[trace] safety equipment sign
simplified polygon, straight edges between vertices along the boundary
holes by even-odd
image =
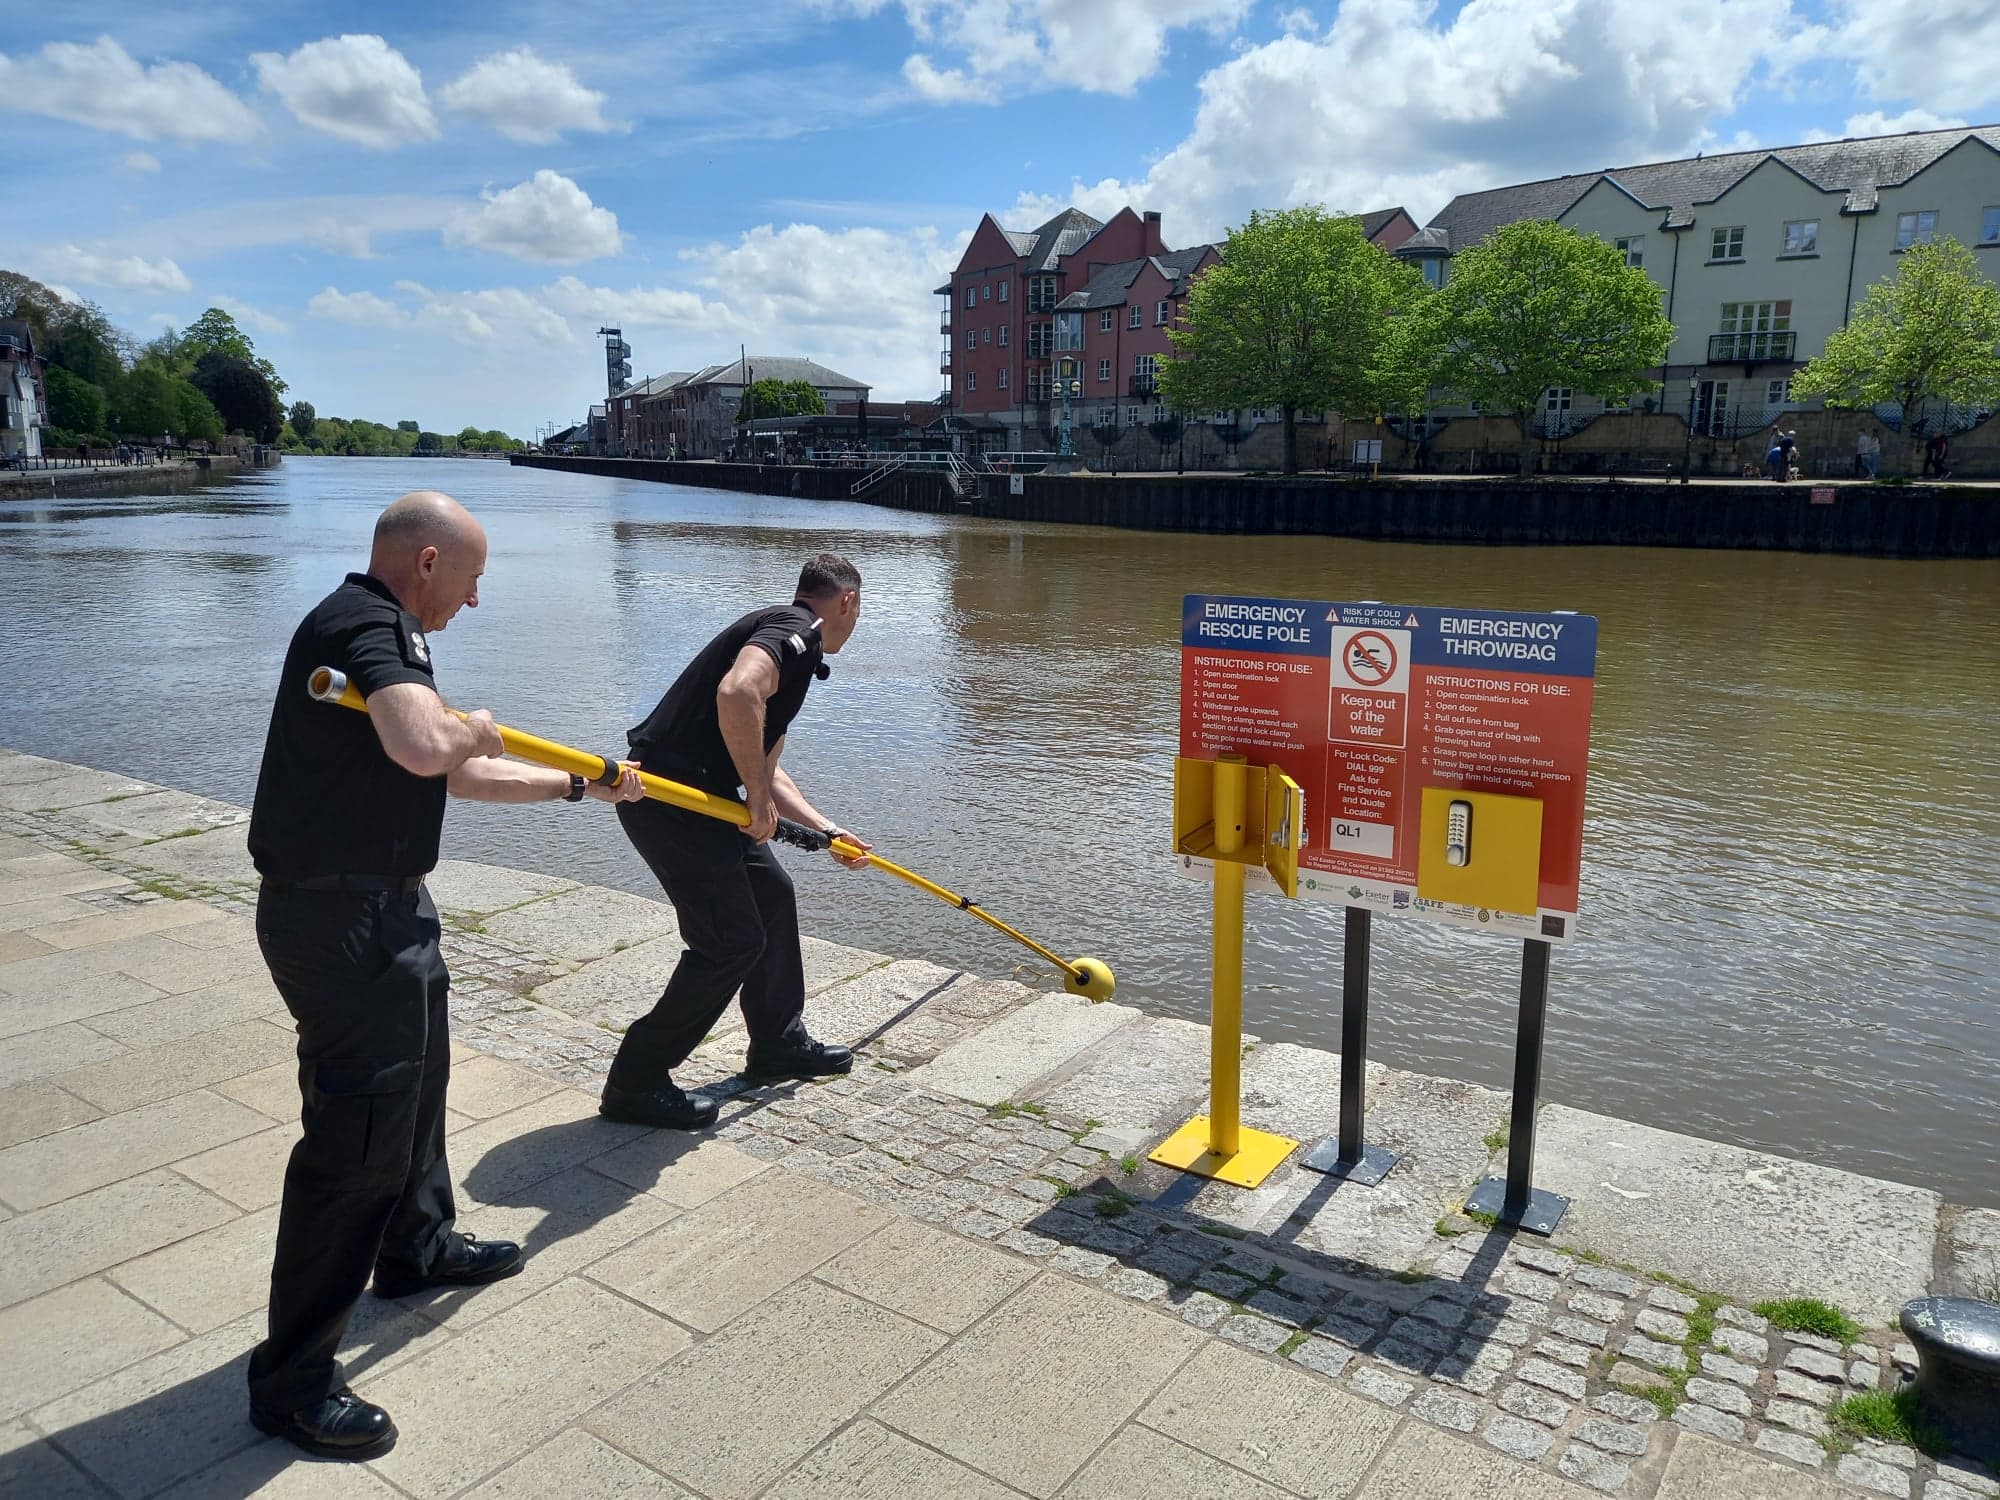
[[[1278,765],[1305,789],[1306,843],[1299,855],[1300,891],[1313,899],[1560,944],[1575,937],[1598,622],[1583,615],[1193,595],[1184,600],[1180,755],[1202,757],[1237,751],[1253,764]],[[1541,803],[1535,909],[1532,913],[1422,899],[1418,893],[1419,848],[1426,787],[1500,794]],[[1183,855],[1179,867],[1192,878],[1207,878],[1206,862]]]

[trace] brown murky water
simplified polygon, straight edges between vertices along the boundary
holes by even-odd
[[[796,726],[787,760],[816,801],[897,858],[967,892],[1064,953],[1100,954],[1117,968],[1121,999],[1167,1015],[1206,1016],[1207,892],[1175,877],[1167,853],[1182,594],[1215,592],[1591,612],[1602,621],[1580,941],[1554,956],[1545,1092],[1566,1103],[1937,1187],[1959,1201],[2000,1204],[2000,566],[1686,551],[1462,549],[1291,538],[1204,538],[985,523],[452,462],[314,460],[197,496],[0,505],[0,742],[247,802],[282,647],[300,614],[362,559],[378,505],[417,484],[448,487],[484,516],[494,543],[484,602],[436,641],[441,680],[459,703],[584,746],[612,748],[709,633],[748,606],[785,597],[801,554],[828,546],[854,555],[867,578],[864,625]],[[1375,1057],[1504,1087],[1510,1075],[1517,954],[1510,944],[1385,920],[1376,923]],[[976,923],[883,877],[849,877],[795,853],[808,930],[843,942],[1000,974],[1026,956]],[[1246,1024],[1265,1037],[1331,1045],[1338,1038],[1339,911],[1253,896]],[[647,875],[601,807],[459,807],[448,820],[447,852],[647,890]]]

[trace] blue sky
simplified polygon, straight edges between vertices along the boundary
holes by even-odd
[[[1311,202],[1358,212],[1403,202],[1421,221],[1460,190],[1692,153],[2000,118],[2000,6],[1979,0],[1470,0],[1465,5],[1407,0],[780,0],[632,5],[207,3],[59,3],[15,7],[0,55],[7,213],[0,225],[0,262],[91,300],[142,337],[217,304],[232,310],[301,396],[327,414],[531,432],[603,397],[597,325],[622,325],[640,376],[756,352],[808,354],[873,384],[884,399],[936,395],[937,286],[984,210],[1025,228],[1070,201],[1102,216],[1124,203],[1162,211],[1170,244],[1217,237],[1255,207]]]

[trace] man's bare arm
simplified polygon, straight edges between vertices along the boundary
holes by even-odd
[[[778,815],[773,794],[773,770],[776,755],[767,758],[763,745],[766,701],[777,691],[780,679],[777,663],[769,653],[756,645],[745,645],[718,687],[717,704],[719,727],[744,791],[751,816],[746,832],[756,842],[766,841],[775,830]]]
[[[489,713],[480,709],[462,720],[447,710],[435,690],[426,684],[410,682],[392,684],[377,690],[366,699],[370,719],[387,755],[407,772],[422,777],[448,775],[475,757],[500,756],[504,747]]]
[[[448,774],[447,789],[452,796],[470,800],[514,804],[553,801],[567,797],[571,788],[569,773],[509,760],[474,758]],[[585,786],[585,794],[597,800],[610,802],[638,800],[645,795],[633,763],[625,763],[619,782],[609,788],[592,781]]]

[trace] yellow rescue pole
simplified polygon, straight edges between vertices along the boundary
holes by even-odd
[[[1239,1149],[1245,867],[1231,857],[1242,848],[1245,832],[1246,758],[1239,754],[1221,754],[1214,763],[1214,835],[1217,858],[1214,863],[1211,1046],[1211,1103],[1208,1150],[1216,1157],[1233,1158]]]
[[[1065,959],[986,911],[977,903],[877,854],[780,818],[777,839],[811,850],[830,849],[846,857],[867,857],[871,865],[972,915],[1062,970],[1066,991],[1098,1002],[1110,998],[1116,986],[1111,967],[1096,958]],[[619,778],[619,761],[496,724],[507,754],[609,786]],[[744,827],[750,820],[745,804],[640,770],[640,782],[647,797]],[[308,678],[308,692],[315,700],[367,712],[366,700],[338,669],[319,667]],[[1240,986],[1241,877],[1238,873],[1239,1012]]]

